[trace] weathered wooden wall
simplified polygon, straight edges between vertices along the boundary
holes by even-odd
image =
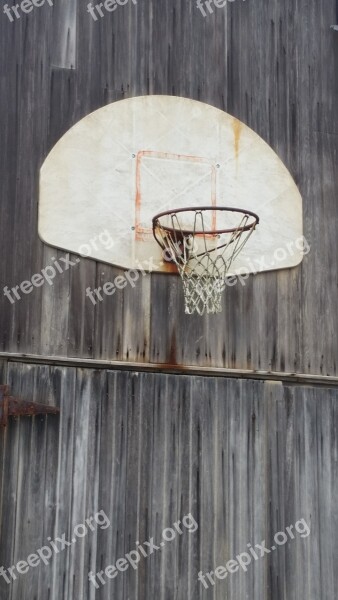
[[[25,559],[46,543],[65,533],[71,540],[73,528],[97,510],[104,510],[111,521],[111,528],[90,534],[52,559],[49,567],[37,567],[13,583],[12,590],[0,576],[0,597],[5,600],[116,599],[122,600],[225,599],[278,600],[332,600],[338,596],[338,578],[335,563],[338,550],[336,498],[338,493],[337,445],[338,389],[290,387],[275,383],[112,371],[88,370],[9,363],[0,367],[4,378],[16,394],[57,405],[61,402],[61,416],[12,419],[6,431],[0,433],[1,450],[0,481],[2,496],[0,520],[1,533],[0,562],[5,568]],[[161,532],[190,511],[199,524],[197,533],[180,535],[159,552],[141,562],[138,571],[128,570],[96,592],[87,579],[88,570],[99,571],[134,548],[134,541],[161,540]],[[312,530],[308,538],[298,537],[249,567],[247,573],[236,573],[207,590],[196,580],[198,571],[209,571],[246,550],[247,543],[272,545],[273,535],[303,517]]]
[[[12,23],[0,12],[1,112],[0,178],[1,182],[0,223],[0,351],[73,357],[338,375],[338,267],[338,179],[336,173],[338,142],[338,34],[329,28],[336,21],[335,1],[297,0],[236,0],[204,19],[192,0],[138,0],[94,22],[86,11],[86,1],[56,0],[54,7],[44,6]],[[10,383],[13,393],[42,402],[61,403],[61,417],[22,419],[0,432],[0,566],[9,567],[35,551],[50,537],[67,534],[95,510],[104,509],[112,522],[110,529],[91,536],[54,558],[50,568],[36,569],[18,579],[10,589],[0,576],[0,597],[9,600],[94,599],[85,575],[124,555],[136,540],[147,540],[191,510],[200,524],[198,533],[180,538],[140,565],[138,572],[127,572],[103,587],[94,598],[125,600],[179,599],[328,600],[338,597],[337,557],[337,389],[284,386],[279,383],[29,365],[0,362],[1,383]],[[181,285],[177,276],[153,275],[143,279],[136,290],[126,289],[93,308],[84,291],[114,277],[119,270],[87,260],[12,305],[1,293],[4,286],[14,287],[44,268],[58,252],[45,246],[37,237],[38,173],[44,158],[62,134],[85,115],[109,102],[147,93],[179,95],[207,102],[240,118],[272,145],[291,171],[304,197],[304,233],[312,249],[299,268],[251,277],[245,286],[229,287],[223,314],[204,318],[184,316]],[[259,543],[303,517],[311,526],[311,536],[297,540],[252,566],[245,577],[237,574],[208,591],[195,581],[198,569],[209,570],[245,549],[247,542]]]
[[[202,100],[231,113],[249,125],[271,144],[292,172],[304,197],[304,233],[312,249],[300,268],[251,277],[244,288],[240,285],[227,289],[224,313],[204,319],[184,315],[181,285],[177,276],[149,276],[135,289],[124,290],[93,308],[84,291],[114,277],[118,270],[84,259],[79,265],[55,279],[54,284],[37,289],[13,305],[1,294],[0,323],[0,347],[3,351],[155,362],[194,364],[337,375],[338,340],[337,331],[338,180],[336,173],[338,142],[338,34],[329,28],[336,20],[335,1],[295,0],[237,0],[204,19],[193,0],[139,0],[136,7],[131,3],[94,22],[87,12],[86,3],[73,0],[55,0],[54,9],[46,5],[10,24],[5,14],[0,15],[2,112],[0,177],[1,183],[0,224],[1,287],[18,285],[49,264],[56,251],[43,245],[37,235],[38,172],[47,153],[64,132],[85,115],[111,101],[140,94],[174,94]]]

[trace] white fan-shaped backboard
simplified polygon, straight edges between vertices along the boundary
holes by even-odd
[[[115,102],[86,116],[63,136],[49,154],[42,167],[40,176],[39,235],[47,244],[125,268],[156,267],[156,271],[171,272],[173,267],[163,260],[161,250],[152,235],[152,217],[162,211],[193,206],[217,205],[242,208],[258,213],[260,222],[232,269],[253,272],[291,267],[299,264],[302,259],[302,199],[290,173],[269,146],[253,131],[235,118],[214,107],[189,99],[167,96],[146,96]]]

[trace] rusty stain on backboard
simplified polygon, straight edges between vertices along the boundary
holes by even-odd
[[[238,119],[234,118],[232,125],[233,126],[234,138],[234,143],[235,157],[237,161],[237,159],[239,154],[240,138],[241,134],[242,124]]]
[[[150,222],[147,228],[141,222],[142,194],[142,189],[141,172],[142,162],[145,158],[149,158],[161,160],[174,161],[206,165],[210,167],[210,206],[216,206],[217,200],[217,175],[215,165],[211,163],[209,159],[200,156],[177,154],[172,153],[147,150],[140,150],[136,156],[136,186],[135,209],[135,221],[134,228],[136,241],[144,241],[148,238],[152,239],[152,227]],[[212,228],[216,229],[216,213],[214,213],[212,219]],[[161,203],[161,197],[157,200]],[[179,208],[176,205],[171,208]],[[192,199],[191,204],[195,204]],[[156,208],[154,208],[156,214]]]

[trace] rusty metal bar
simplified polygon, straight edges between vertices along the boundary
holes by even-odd
[[[1,385],[0,388],[0,426],[7,426],[9,417],[13,416],[15,418],[22,416],[30,416],[52,414],[59,414],[60,410],[56,407],[15,398],[9,395],[9,386]]]

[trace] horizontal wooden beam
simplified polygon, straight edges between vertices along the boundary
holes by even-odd
[[[12,353],[0,352],[0,358],[12,362],[17,362],[41,365],[63,366],[68,367],[79,368],[100,369],[143,372],[151,372],[184,375],[212,377],[223,377],[241,379],[248,379],[270,381],[279,381],[286,384],[338,387],[338,377],[313,374],[292,373],[284,372],[250,370],[215,367],[207,367],[191,365],[182,365],[158,363],[144,363],[87,359],[58,356],[47,356],[28,354]]]

